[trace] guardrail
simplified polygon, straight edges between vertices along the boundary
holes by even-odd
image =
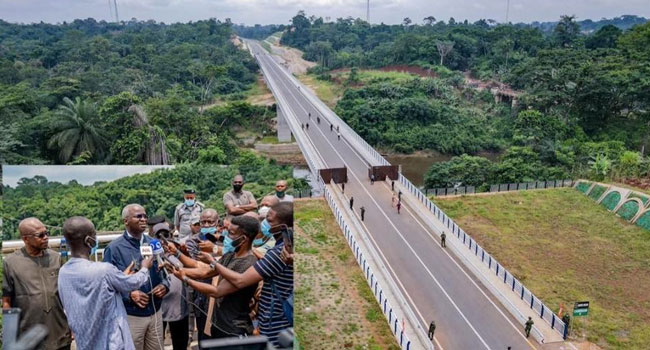
[[[421,189],[426,195],[441,196],[459,195],[481,193],[493,193],[513,191],[520,191],[536,189],[545,189],[567,187],[573,187],[575,184],[575,180],[559,180],[537,181],[521,183],[498,184],[490,185],[489,190],[487,191],[476,191],[475,186],[463,186],[443,188],[429,188]]]
[[[470,250],[474,249],[475,255],[481,254],[482,262],[486,264],[491,271],[492,269],[499,278],[503,274],[503,280],[505,284],[512,283],[512,293],[519,293],[522,300],[530,300],[530,308],[538,313],[540,317],[550,324],[551,328],[557,331],[566,339],[568,329],[564,323],[538,298],[531,293],[528,289],[481,247],[441,210],[427,198],[425,194],[421,192],[419,188],[414,185],[400,173],[399,176],[399,181],[440,220],[455,234],[460,241],[462,232],[462,243],[467,246]],[[382,156],[339,117],[328,108],[323,102],[305,88],[304,94],[315,108],[326,113],[322,115],[331,123],[342,126],[342,131],[358,143],[370,158],[366,160],[372,164],[372,160],[378,165],[391,165]],[[280,70],[292,80],[295,84],[301,84],[294,76],[281,67]]]
[[[481,262],[487,266],[489,270],[495,273],[497,277],[502,278],[503,283],[511,287],[511,291],[517,295],[521,300],[525,300],[536,313],[551,326],[552,329],[558,332],[566,339],[568,330],[563,321],[554,314],[552,310],[548,307],[518,280],[492,256],[484,250],[481,246],[438,207],[434,203],[430,201],[426,195],[401,174],[399,176],[399,182],[427,208],[433,213],[452,234],[477,257],[480,257]]]
[[[355,259],[361,268],[374,296],[387,320],[393,334],[398,341],[401,349],[406,350],[411,350],[411,341],[407,336],[403,327],[399,322],[399,318],[394,310],[393,305],[398,305],[405,310],[405,313],[410,314],[410,319],[418,324],[413,312],[403,298],[402,305],[389,301],[373,270],[367,262],[366,257],[368,257],[374,261],[378,262],[382,260],[374,254],[365,252],[362,246],[358,244],[356,239],[349,226],[346,222],[341,211],[338,207],[329,189],[324,185],[324,190],[325,198],[335,216],[336,220],[344,235],[347,242],[355,257]],[[401,295],[399,289],[395,286],[393,281],[392,292]],[[435,349],[432,343],[430,349]],[[424,332],[423,328],[418,331]],[[389,276],[387,279],[391,283]],[[420,336],[424,337],[425,333]]]

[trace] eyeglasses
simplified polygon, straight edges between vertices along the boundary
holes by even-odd
[[[46,237],[46,236],[50,236],[50,232],[46,230],[46,231],[36,234],[37,233],[30,235],[36,238],[42,239]]]
[[[146,219],[149,217],[145,214],[138,214],[133,216],[136,218],[139,219]]]

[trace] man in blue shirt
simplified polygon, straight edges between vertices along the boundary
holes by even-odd
[[[90,261],[89,256],[91,250],[97,241],[95,227],[91,221],[83,217],[72,217],[65,221],[63,228],[63,233],[71,249],[70,259],[60,270],[58,281],[59,294],[71,328],[75,335],[76,346],[78,350],[94,349],[109,350],[133,350],[134,346],[130,332],[125,309],[120,293],[126,293],[148,282],[149,276],[148,270],[152,265],[153,261],[152,256],[142,261],[142,267],[138,273],[129,276],[112,265],[107,263]]]
[[[163,348],[163,325],[161,307],[162,299],[169,290],[169,282],[161,278],[161,273],[158,269],[157,263],[154,262],[153,268],[149,270],[150,283],[146,283],[138,289],[122,294],[124,304],[128,318],[128,323],[136,350],[157,350]],[[109,244],[104,253],[104,261],[115,265],[119,270],[123,270],[133,262],[139,267],[142,260],[140,252],[140,246],[149,246],[151,238],[143,234],[147,228],[147,215],[143,207],[138,204],[128,204],[122,211],[122,217],[125,227],[125,231],[123,235]]]

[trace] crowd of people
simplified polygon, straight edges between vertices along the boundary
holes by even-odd
[[[195,190],[184,190],[184,201],[177,206],[172,221],[162,216],[149,217],[141,204],[128,204],[122,209],[123,234],[108,244],[103,253],[103,262],[91,261],[91,254],[99,245],[94,223],[81,216],[69,217],[61,227],[69,248],[69,260],[62,265],[60,254],[48,248],[49,230],[38,218],[24,218],[17,227],[25,246],[4,259],[2,308],[18,307],[23,311],[19,329],[23,332],[36,324],[44,324],[50,331],[43,345],[44,349],[69,349],[74,338],[76,349],[163,349],[165,331],[169,329],[173,349],[187,349],[195,326],[200,348],[210,339],[264,335],[277,347],[281,347],[278,337],[280,332],[293,326],[293,197],[286,194],[287,182],[280,179],[276,184],[274,194],[266,196],[258,202],[251,192],[243,190],[244,178],[239,174],[233,178],[232,189],[223,195],[225,211],[221,216],[215,208],[207,208],[197,200]]]

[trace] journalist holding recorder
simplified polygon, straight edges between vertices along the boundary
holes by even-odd
[[[158,268],[158,264],[154,261],[153,268],[149,269],[149,282],[131,291],[122,293],[123,300],[127,315],[130,330],[136,350],[163,348],[163,324],[161,308],[162,299],[169,290],[169,282],[161,277],[161,272]],[[115,265],[118,269],[123,270],[133,262],[138,266],[142,265],[141,247],[149,247],[152,239],[143,233],[147,228],[147,216],[143,207],[137,204],[128,204],[122,211],[122,217],[125,227],[124,234],[109,244],[104,251],[104,261]]]
[[[127,319],[127,314],[120,294],[126,294],[144,284],[148,285],[149,275],[148,271],[152,267],[153,259],[149,257],[141,261],[141,269],[136,273],[130,275],[107,263],[90,261],[89,256],[93,246],[97,241],[95,228],[92,222],[84,217],[71,217],[63,224],[63,233],[70,247],[70,259],[60,270],[58,279],[59,293],[70,327],[75,335],[76,348],[80,350],[93,349],[121,349],[130,350],[135,349]]]

